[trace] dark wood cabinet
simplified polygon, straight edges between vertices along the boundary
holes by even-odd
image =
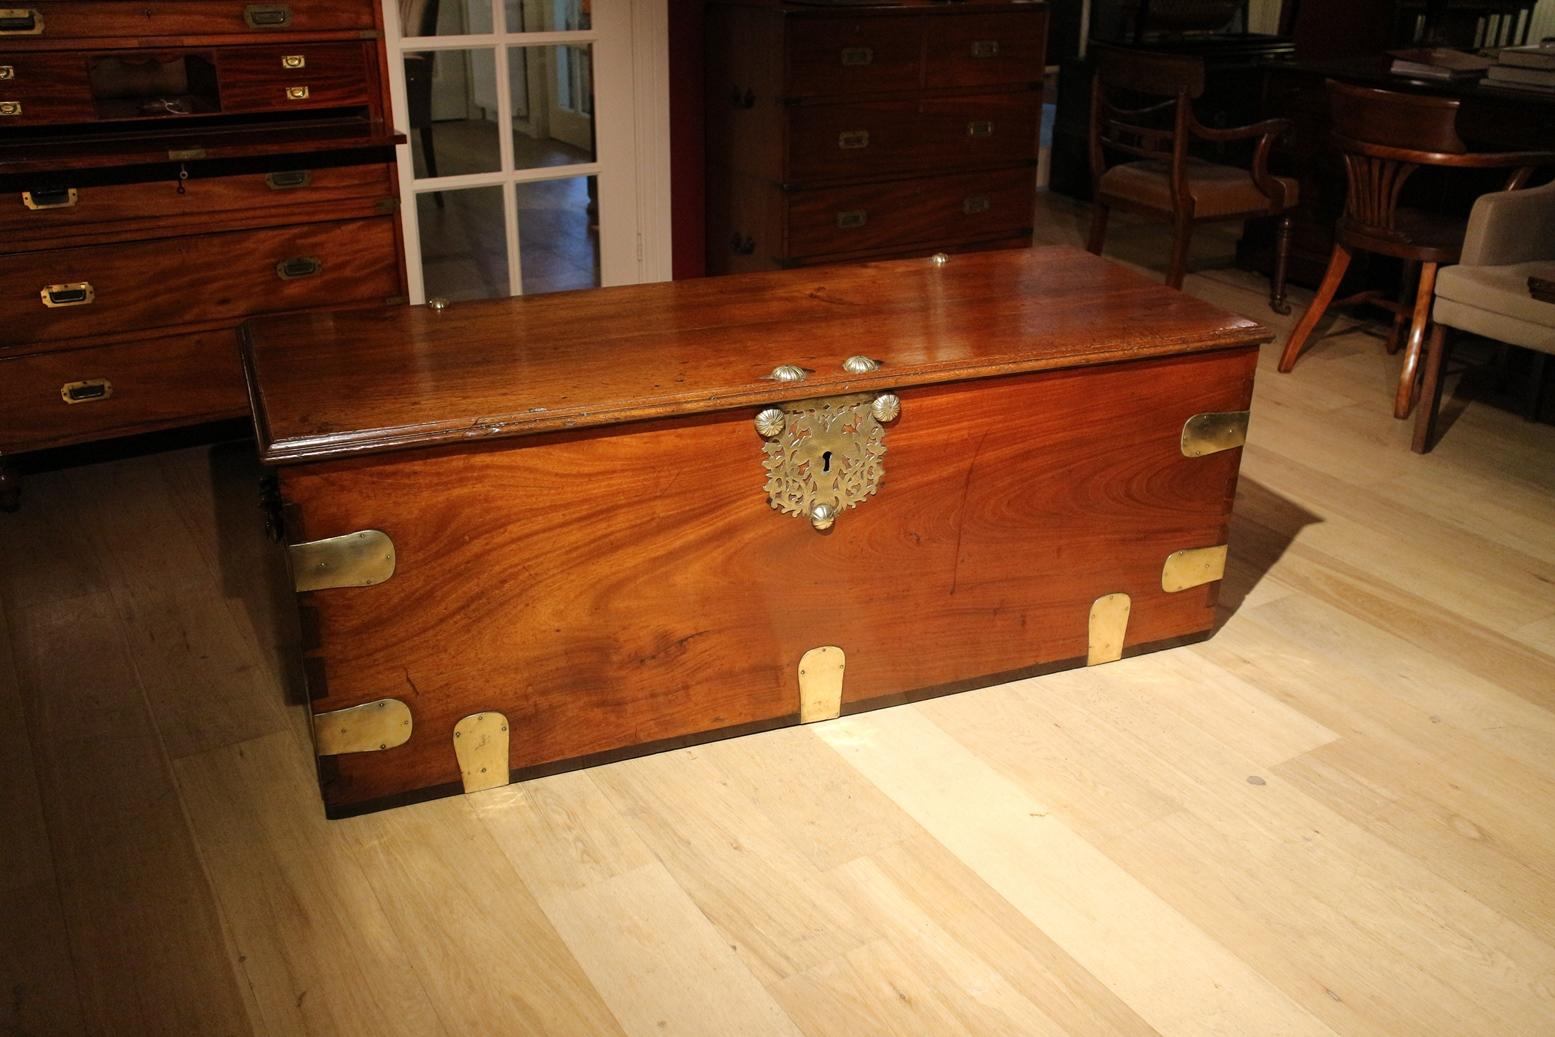
[[[869,9],[754,2],[715,3],[707,12],[707,270],[714,273],[1030,244],[1048,14],[1045,4],[973,1],[952,7],[915,2]]]
[[[388,126],[379,5],[373,0],[319,0],[305,4],[181,1],[146,5],[117,2],[47,3],[8,10],[0,25],[0,468],[20,453],[243,415],[248,405],[236,356],[235,325],[253,314],[382,303],[404,297],[404,276],[397,217],[396,136]]]

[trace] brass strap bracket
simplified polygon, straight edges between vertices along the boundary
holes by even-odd
[[[1163,564],[1162,577],[1162,589],[1167,592],[1176,592],[1211,583],[1223,578],[1227,559],[1228,545],[1179,550],[1170,554]]]
[[[1115,661],[1122,657],[1127,627],[1131,609],[1131,597],[1124,593],[1112,593],[1097,598],[1092,604],[1089,616],[1087,665],[1092,666]]]
[[[1207,412],[1194,415],[1186,421],[1181,432],[1180,447],[1182,455],[1186,457],[1199,457],[1243,446],[1246,440],[1250,411],[1244,410],[1231,412]]]
[[[317,714],[313,718],[316,752],[320,756],[387,750],[403,744],[410,738],[413,727],[412,717],[407,703],[395,698],[384,698],[355,706]]]
[[[396,563],[395,547],[388,535],[378,530],[366,530],[320,540],[293,544],[288,549],[295,591],[306,592],[336,588],[373,586],[385,582],[394,574]]]
[[[488,711],[466,716],[456,723],[453,735],[455,755],[460,767],[463,790],[467,794],[510,784],[509,724],[503,713]]]
[[[800,722],[805,724],[837,718],[840,714],[846,658],[842,648],[834,646],[822,646],[808,650],[802,657],[798,669],[798,680],[800,692]]]

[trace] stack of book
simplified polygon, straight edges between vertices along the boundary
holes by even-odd
[[[1487,70],[1488,82],[1496,86],[1526,90],[1555,93],[1555,41],[1546,41],[1539,44],[1527,46],[1502,48],[1497,55],[1496,63]]]
[[[1448,80],[1476,79],[1484,76],[1493,63],[1489,59],[1461,51],[1444,48],[1418,48],[1388,52],[1393,59],[1390,66],[1390,73],[1417,79]]]

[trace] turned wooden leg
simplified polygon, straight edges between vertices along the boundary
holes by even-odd
[[[1289,256],[1292,221],[1288,215],[1278,217],[1275,261],[1270,290],[1270,307],[1273,312],[1285,316],[1291,312],[1291,307],[1286,298],[1286,281]]]
[[[1386,350],[1389,355],[1396,354],[1402,346],[1405,339],[1405,329],[1409,326],[1410,306],[1414,299],[1412,293],[1418,282],[1418,260],[1404,260],[1402,267],[1398,304],[1386,343]]]
[[[1446,325],[1434,324],[1426,348],[1424,382],[1421,401],[1416,416],[1412,447],[1413,452],[1423,454],[1429,452],[1434,444],[1436,424],[1440,407],[1443,385],[1442,373],[1450,346]]]
[[[1294,366],[1314,328],[1321,319],[1334,297],[1351,260],[1351,253],[1345,246],[1336,243],[1334,247],[1322,281],[1312,301],[1288,340],[1278,367],[1280,372],[1289,372]]]
[[[15,512],[20,507],[21,472],[14,462],[0,458],[0,511]]]
[[[1394,406],[1394,417],[1401,419],[1408,417],[1417,399],[1421,357],[1434,295],[1434,285],[1438,264],[1431,262],[1421,263],[1420,276],[1414,302],[1412,322]]]
[[[1093,202],[1092,217],[1087,247],[1088,251],[1101,256],[1107,227],[1110,210],[1108,206],[1101,202]]]
[[[1184,280],[1193,229],[1192,221],[1183,219],[1174,222],[1173,248],[1165,282],[1168,287],[1180,289]]]

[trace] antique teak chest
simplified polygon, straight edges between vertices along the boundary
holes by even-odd
[[[480,303],[272,317],[245,326],[243,347],[262,459],[276,470],[302,631],[324,801],[333,817],[716,737],[811,720],[1134,653],[1204,635],[1211,629],[1257,354],[1267,330],[1074,248],[1046,248],[746,275]]]

